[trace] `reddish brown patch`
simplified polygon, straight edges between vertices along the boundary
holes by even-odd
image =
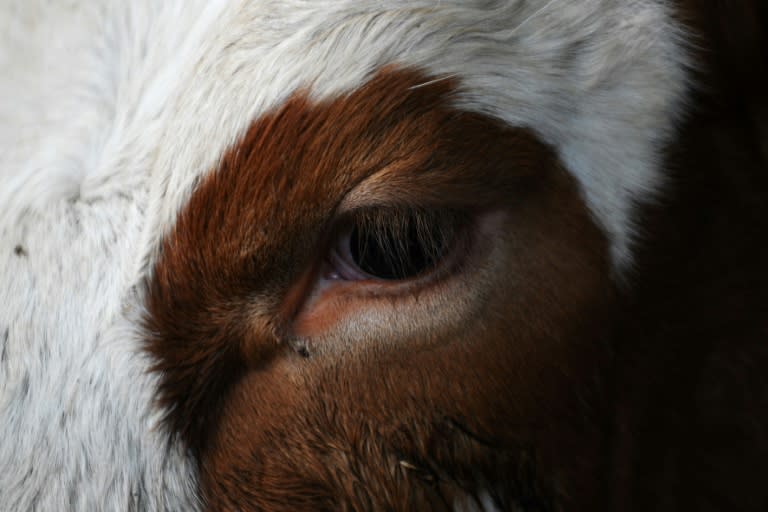
[[[548,148],[529,132],[449,106],[455,84],[442,80],[414,89],[430,79],[416,72],[387,70],[347,96],[314,104],[298,93],[276,111],[258,119],[194,193],[165,242],[148,291],[148,345],[162,374],[160,390],[171,430],[181,435],[199,456],[202,491],[211,510],[420,510],[448,508],[455,499],[488,491],[505,510],[518,502],[535,509],[589,509],[603,485],[607,415],[603,409],[600,381],[607,359],[601,336],[610,292],[606,242],[588,215],[574,184]],[[409,349],[409,345],[376,347],[376,338],[359,340],[361,349],[303,359],[283,339],[308,272],[321,257],[336,210],[354,187],[375,174],[397,187],[356,197],[357,207],[369,200],[439,205],[468,210],[501,209],[508,215],[498,235],[507,240],[503,274],[479,317],[459,330],[432,341],[430,350]]]

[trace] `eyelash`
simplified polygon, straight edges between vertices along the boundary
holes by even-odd
[[[469,216],[463,212],[447,209],[379,207],[354,211],[340,222],[327,257],[327,278],[337,280],[398,282],[416,279],[434,271],[449,257],[465,234]]]

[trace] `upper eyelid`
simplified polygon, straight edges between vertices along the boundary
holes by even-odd
[[[339,204],[336,213],[336,217],[340,218],[347,215],[354,215],[355,211],[378,207],[395,207],[404,203],[411,203],[412,201],[404,200],[403,193],[406,191],[399,187],[395,187],[387,177],[391,177],[391,172],[383,171],[375,174],[365,179],[346,194]]]
[[[399,160],[390,163],[374,172],[360,181],[350,190],[346,193],[337,206],[335,217],[340,217],[349,212],[361,209],[380,207],[384,208],[444,206],[448,206],[441,196],[440,191],[449,187],[452,180],[448,178],[436,179],[427,184],[421,183],[425,175],[419,172],[420,166],[415,166],[413,161]]]

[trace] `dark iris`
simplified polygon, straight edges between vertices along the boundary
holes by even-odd
[[[376,278],[390,280],[402,280],[420,275],[435,267],[446,251],[448,239],[444,224],[434,219],[411,215],[397,217],[395,222],[388,223],[376,222],[364,222],[354,225],[350,235],[350,254],[355,264],[364,272]]]

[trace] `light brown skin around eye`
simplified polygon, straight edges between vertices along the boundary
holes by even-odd
[[[259,119],[194,193],[167,239],[148,290],[147,346],[162,373],[160,396],[168,410],[167,427],[182,437],[199,459],[202,494],[209,510],[440,510],[484,496],[491,496],[502,510],[518,505],[534,511],[590,507],[599,492],[605,430],[600,376],[608,357],[601,342],[611,295],[606,241],[590,217],[573,182],[549,149],[531,133],[450,106],[458,84],[444,80],[414,89],[431,79],[414,70],[384,69],[356,91],[334,100],[314,104],[299,92],[276,111]],[[349,281],[329,284],[317,294],[318,273],[335,219],[347,209],[403,204],[464,210],[480,222],[475,240],[462,248],[461,263],[441,277],[408,286]]]

